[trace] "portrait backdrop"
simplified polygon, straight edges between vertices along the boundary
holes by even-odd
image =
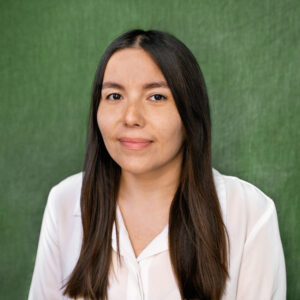
[[[50,188],[64,178],[82,170],[92,81],[99,59],[110,42],[123,32],[134,28],[163,30],[175,35],[187,45],[197,58],[206,80],[211,105],[213,138],[213,166],[222,173],[237,176],[254,184],[274,200],[277,210],[282,241],[286,260],[288,299],[300,299],[299,267],[299,176],[300,50],[300,1],[294,0],[190,1],[174,0],[78,1],[13,0],[0,2],[0,77],[1,99],[0,122],[1,126],[0,161],[1,167],[0,190],[0,299],[26,299],[31,281],[43,213]]]

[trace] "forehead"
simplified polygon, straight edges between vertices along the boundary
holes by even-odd
[[[165,80],[164,76],[160,69],[149,54],[145,50],[138,48],[128,48],[119,50],[112,55],[109,60],[106,67],[104,74],[104,80],[120,80],[129,81],[133,80],[136,82],[152,80]]]

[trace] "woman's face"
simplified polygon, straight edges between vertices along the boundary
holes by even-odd
[[[106,147],[113,160],[125,171],[136,174],[143,174],[159,170],[163,171],[167,168],[176,168],[181,163],[182,155],[182,147],[184,136],[184,129],[171,92],[167,85],[166,79],[159,68],[154,62],[147,52],[139,48],[127,48],[115,52],[108,61],[103,80],[101,98],[97,114],[97,122]]]

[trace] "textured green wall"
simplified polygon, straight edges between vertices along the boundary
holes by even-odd
[[[81,1],[1,0],[0,5],[0,92],[1,102],[0,118],[1,134],[0,157],[1,176],[0,181],[0,271],[0,299],[26,299],[32,274],[43,210],[51,185],[82,169],[87,119],[92,79],[100,56],[110,41],[124,31],[137,27],[148,29],[152,28],[169,31],[185,42],[197,57],[206,79],[211,102],[213,125],[213,152],[214,166],[222,172],[238,176],[255,184],[274,200],[277,208],[287,267],[288,299],[299,299],[300,292],[299,277],[299,198],[299,150],[300,38],[300,4],[299,0],[191,1],[169,0],[133,1]]]

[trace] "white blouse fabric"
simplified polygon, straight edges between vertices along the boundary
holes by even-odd
[[[222,215],[230,237],[230,262],[229,271],[230,279],[227,280],[225,293],[221,300],[265,300],[272,299],[281,300],[286,298],[286,276],[284,256],[278,225],[276,210],[273,201],[255,186],[236,177],[226,176],[213,169],[214,179],[222,211]],[[65,179],[51,189],[44,213],[33,275],[29,293],[29,300],[42,300],[71,299],[62,295],[60,287],[64,284],[75,266],[81,249],[82,229],[80,205],[80,197],[83,172],[81,172]],[[108,295],[108,300],[181,300],[180,294],[173,274],[168,251],[168,224],[136,258],[118,206],[117,215],[119,225],[121,265],[117,262],[116,232],[114,223],[112,238],[114,272],[110,272]]]

